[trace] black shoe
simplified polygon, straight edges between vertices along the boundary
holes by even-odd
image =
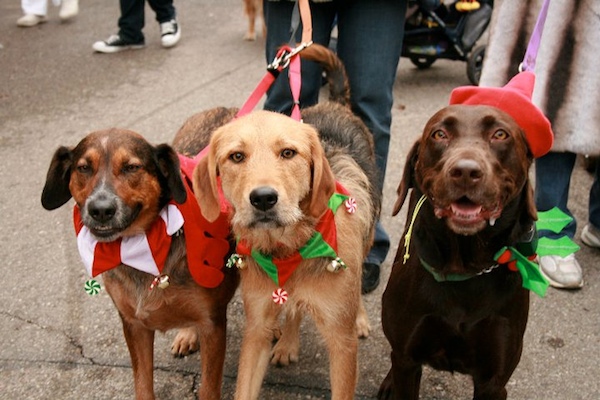
[[[118,35],[111,35],[107,40],[95,42],[93,45],[93,49],[97,52],[104,53],[114,53],[126,50],[135,49],[139,49],[144,48],[145,44],[143,40],[137,43],[132,43],[127,41],[123,39]]]
[[[367,262],[363,263],[362,278],[362,293],[365,294],[369,293],[376,289],[379,283],[380,279],[380,266],[377,264]]]

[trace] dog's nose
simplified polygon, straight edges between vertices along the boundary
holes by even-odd
[[[278,194],[276,190],[270,187],[260,187],[253,190],[252,191],[249,196],[252,206],[262,211],[266,211],[270,209],[277,203],[278,199]]]
[[[450,168],[449,173],[450,178],[455,182],[460,185],[471,185],[477,183],[483,176],[483,171],[480,165],[477,161],[470,159],[460,159]]]
[[[103,197],[95,200],[88,205],[88,212],[91,217],[95,220],[101,223],[105,223],[106,222],[113,218],[116,212],[116,205],[109,199]]]

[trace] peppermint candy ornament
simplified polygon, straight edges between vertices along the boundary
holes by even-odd
[[[101,288],[100,284],[96,281],[96,280],[93,279],[86,281],[84,285],[84,288],[87,294],[91,296],[98,294],[100,292]]]
[[[344,201],[344,206],[346,207],[346,211],[350,214],[352,214],[356,212],[357,210],[357,203],[355,199],[351,197],[348,198],[348,199]]]
[[[280,288],[277,288],[272,294],[272,298],[275,303],[280,305],[284,304],[287,300],[288,298],[288,294],[284,289]]]

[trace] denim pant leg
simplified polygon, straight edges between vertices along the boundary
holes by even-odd
[[[145,0],[120,0],[120,7],[121,15],[118,22],[119,30],[119,36],[123,39],[132,43],[144,42],[144,36],[142,30],[145,23],[144,14]]]
[[[563,153],[555,152],[551,152],[546,155],[535,160],[535,177],[536,175],[535,200],[536,206],[539,211],[546,211],[556,207],[568,215],[573,217],[573,221],[568,224],[560,233],[556,234],[550,231],[540,231],[539,236],[555,239],[565,236],[573,239],[576,229],[576,221],[567,206],[568,202],[571,176],[576,160],[576,154],[567,152]]]
[[[165,22],[167,22],[176,17],[176,13],[175,9],[173,5],[173,0],[148,0],[149,5],[156,15],[156,20],[159,24]]]
[[[594,174],[594,179],[589,195],[589,203],[588,207],[589,215],[588,217],[589,221],[595,228],[600,230],[600,162],[598,162],[595,169]]]
[[[272,62],[280,46],[289,42],[291,35],[291,20],[294,2],[284,1],[264,1],[265,20],[267,25],[266,52],[267,63]],[[333,3],[329,2],[323,3],[314,3],[310,2],[313,30],[313,42],[328,46],[332,25],[335,15],[335,9]],[[314,62],[302,60],[301,65],[302,82],[300,98],[300,104],[302,108],[316,104],[321,86],[322,72],[321,68]],[[289,115],[292,109],[293,103],[288,77],[287,69],[281,73],[268,92],[263,109],[280,112]],[[298,29],[295,41],[300,42],[302,30]]]
[[[382,190],[386,168],[390,139],[391,113],[393,102],[393,89],[402,47],[407,0],[345,0],[340,3],[338,18],[338,53],[346,68],[350,82],[352,107],[355,114],[361,118],[372,133],[374,138],[376,159],[381,178],[377,183]],[[374,244],[365,261],[370,263],[381,264],[386,258],[390,245],[390,239],[378,220],[376,228]]]

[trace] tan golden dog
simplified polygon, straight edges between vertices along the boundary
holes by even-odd
[[[148,231],[171,200],[178,204],[197,201],[186,189],[183,182],[178,157],[173,148],[165,144],[153,146],[137,133],[120,128],[90,133],[74,148],[60,147],[55,153],[50,166],[42,196],[42,204],[48,211],[62,206],[72,197],[81,216],[79,225],[88,229],[94,241],[106,246],[126,240]],[[227,305],[236,290],[238,277],[227,270],[221,284],[213,288],[201,286],[192,277],[188,262],[186,240],[189,232],[187,219],[180,233],[170,236],[171,243],[161,273],[169,278],[170,283],[167,288],[149,290],[153,284],[154,276],[117,261],[112,269],[102,273],[105,288],[119,312],[132,364],[137,399],[154,399],[153,382],[153,344],[155,331],[164,331],[175,328],[181,328],[173,344],[172,351],[175,356],[183,356],[202,348],[201,367],[201,381],[198,395],[203,400],[220,398],[226,342],[226,315]],[[198,150],[181,145],[177,151],[194,153]]]
[[[329,350],[332,399],[353,399],[357,376],[357,350],[359,334],[368,334],[368,321],[362,305],[360,292],[362,263],[371,243],[377,205],[372,195],[372,183],[349,151],[355,151],[372,156],[370,137],[358,119],[345,107],[330,103],[316,106],[304,115],[318,115],[323,127],[335,126],[332,120],[337,120],[339,131],[328,137],[328,130],[295,121],[288,117],[273,112],[259,111],[240,118],[218,129],[211,138],[209,156],[199,163],[194,175],[194,186],[202,189],[196,195],[207,220],[215,219],[219,211],[218,186],[219,180],[224,196],[231,205],[231,222],[233,233],[251,249],[274,258],[285,259],[297,253],[315,233],[317,223],[328,209],[328,201],[336,189],[336,180],[345,187],[359,205],[353,215],[340,208],[335,214],[335,225],[337,229],[337,254],[348,268],[337,272],[329,272],[332,260],[328,258],[303,259],[283,286],[290,298],[282,305],[274,303],[271,295],[278,287],[251,257],[244,257],[241,271],[242,293],[247,321],[241,350],[236,399],[257,399],[268,362],[272,341],[279,326],[278,317],[284,309],[288,318],[281,338],[273,350],[272,362],[286,363],[297,359],[299,343],[298,334],[301,315],[305,312],[311,314]],[[353,124],[360,129],[346,131],[342,128]],[[319,139],[319,134],[329,150],[326,155]],[[360,144],[358,150],[353,142]]]

